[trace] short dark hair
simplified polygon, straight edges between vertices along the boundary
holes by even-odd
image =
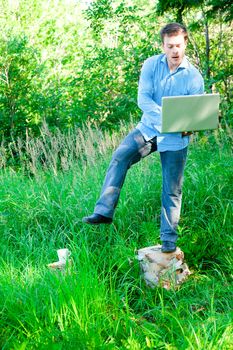
[[[188,39],[188,34],[187,30],[185,26],[179,23],[173,22],[168,24],[161,29],[160,34],[163,43],[164,39],[164,37],[165,35],[169,36],[173,36],[181,34],[184,34],[184,38],[186,42]]]

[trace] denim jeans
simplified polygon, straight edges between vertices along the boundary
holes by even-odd
[[[96,213],[112,218],[114,213],[127,172],[130,167],[148,155],[157,150],[156,137],[146,142],[139,129],[135,129],[128,134],[113,154],[109,167],[106,174],[100,197],[97,202],[94,211]],[[167,241],[176,242],[177,238],[177,234],[176,230],[180,216],[182,193],[182,186],[184,169],[187,155],[187,147],[178,151],[170,151],[160,152],[160,156],[162,168],[163,183],[162,190],[162,203],[161,216],[160,237],[162,241]]]

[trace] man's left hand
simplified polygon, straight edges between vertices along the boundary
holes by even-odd
[[[193,132],[182,132],[182,137],[187,136],[189,136],[193,134]]]

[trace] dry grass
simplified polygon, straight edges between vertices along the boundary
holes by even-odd
[[[53,174],[57,175],[59,170],[66,171],[70,169],[75,162],[79,161],[83,165],[93,164],[98,156],[103,156],[111,149],[115,148],[125,132],[127,132],[127,126],[122,124],[120,128],[121,132],[108,132],[100,131],[95,124],[88,124],[83,129],[75,128],[63,134],[58,128],[53,134],[49,129],[47,124],[43,123],[39,137],[34,138],[27,134],[24,140],[18,138],[6,145],[3,139],[0,148],[0,169],[6,168],[10,164],[34,175],[40,170],[52,170]]]

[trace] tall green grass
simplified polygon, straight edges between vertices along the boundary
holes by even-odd
[[[204,136],[196,136],[190,147],[185,177],[182,214],[179,230],[179,245],[185,253],[186,260],[193,273],[178,290],[149,289],[140,277],[140,270],[135,255],[137,249],[159,243],[159,229],[161,172],[158,154],[152,155],[130,169],[122,193],[113,224],[109,226],[92,227],[82,224],[81,217],[92,212],[113,149],[122,137],[122,133],[110,135],[88,127],[84,134],[77,130],[74,134],[53,136],[44,130],[40,140],[26,139],[26,144],[19,140],[12,147],[12,157],[17,157],[18,170],[3,166],[0,176],[0,240],[1,248],[0,271],[0,348],[5,349],[168,349],[229,350],[233,348],[232,323],[232,161],[230,132],[219,132]],[[49,271],[46,264],[57,260],[56,250],[65,246],[71,250],[73,264],[65,273]]]

